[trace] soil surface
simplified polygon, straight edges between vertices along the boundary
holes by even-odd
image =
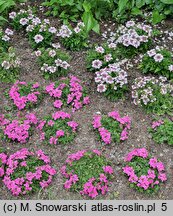
[[[24,147],[34,150],[42,149],[51,159],[53,167],[58,171],[59,171],[69,154],[84,149],[99,149],[112,161],[115,175],[112,186],[109,188],[109,192],[104,197],[102,196],[97,197],[97,199],[131,199],[139,200],[152,199],[173,199],[173,148],[165,144],[159,145],[153,142],[147,130],[147,129],[151,124],[154,115],[147,115],[143,109],[132,104],[130,92],[126,99],[115,102],[110,101],[96,91],[96,86],[94,82],[94,74],[86,70],[86,51],[79,52],[68,52],[72,57],[70,64],[71,66],[70,73],[81,79],[88,89],[91,101],[90,105],[86,106],[73,114],[70,107],[62,110],[67,111],[73,115],[73,119],[79,123],[79,131],[73,143],[62,146],[61,145],[53,146],[43,144],[39,139],[38,131],[34,131],[34,133],[26,144],[8,143],[0,141],[0,146],[3,146],[9,153],[13,153],[18,150]],[[154,156],[158,157],[165,165],[168,177],[168,181],[163,185],[158,193],[152,195],[142,194],[129,187],[128,180],[122,171],[123,160],[125,155],[132,150],[141,147],[145,147]],[[129,115],[132,120],[132,128],[131,128],[128,140],[120,144],[115,143],[110,145],[104,146],[97,140],[97,137],[92,128],[92,121],[93,115],[97,112],[104,114],[114,110],[118,110],[122,116]],[[50,82],[43,79],[40,69],[36,61],[33,51],[28,43],[27,37],[21,32],[15,32],[13,40],[13,44],[16,49],[17,53],[21,60],[22,64],[20,80],[28,82],[33,81],[41,83],[43,87]],[[0,199],[88,199],[87,197],[83,197],[79,194],[66,191],[63,187],[63,179],[60,173],[58,172],[49,188],[36,194],[32,194],[28,196],[13,197],[0,180]],[[53,100],[48,95],[40,105],[30,111],[35,113],[39,118],[43,118],[45,115],[49,115],[57,110],[53,107]],[[0,83],[0,113],[9,113],[13,116],[17,115],[17,111],[7,111],[6,108],[11,105],[10,103],[4,95],[4,91],[13,85],[11,84]],[[135,67],[128,70],[129,75],[130,85],[136,77],[141,76],[140,72]],[[101,36],[93,34],[92,33],[91,38],[92,43],[98,42],[102,41]],[[102,33],[107,28],[115,28],[112,24],[103,22],[102,25]],[[51,22],[58,23],[58,19],[54,18]],[[168,42],[169,48],[173,48],[173,44]],[[171,26],[170,20],[166,26]]]

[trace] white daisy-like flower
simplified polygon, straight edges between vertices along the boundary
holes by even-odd
[[[26,29],[26,32],[32,32],[34,30],[34,26],[32,25],[28,25]]]
[[[36,26],[36,25],[41,24],[41,22],[40,18],[36,17],[35,16],[32,20],[32,24]]]
[[[20,21],[19,21],[22,26],[24,26],[28,24],[28,19],[24,18],[21,18]]]
[[[104,56],[104,60],[107,62],[111,61],[113,59],[111,54],[108,54]]]
[[[77,34],[82,30],[77,26],[78,27],[74,28],[75,33]]]
[[[154,57],[155,62],[161,62],[164,58],[162,54],[156,54]]]
[[[42,35],[38,34],[36,35],[35,35],[34,39],[36,43],[38,43],[42,42],[44,38],[43,37]]]
[[[103,54],[105,50],[104,49],[104,48],[100,46],[95,48],[96,52]]]
[[[56,55],[56,51],[54,50],[50,50],[49,53],[50,58],[51,57],[55,57]]]
[[[60,43],[52,43],[52,47],[56,49],[62,48],[61,47]]]
[[[3,61],[1,65],[4,69],[9,69],[11,65],[10,64],[8,61]]]
[[[7,41],[11,40],[9,39],[11,38],[6,35],[5,34],[2,38],[2,40],[7,42]]]
[[[155,49],[153,49],[148,51],[147,52],[148,56],[151,57],[156,55],[156,53]]]
[[[49,19],[44,19],[44,23],[49,24],[50,24],[50,23]]]
[[[61,67],[65,69],[66,71],[68,68],[69,67],[71,66],[65,61],[64,60],[61,64]]]
[[[42,55],[40,54],[42,54],[40,50],[36,50],[38,51],[35,51],[35,55],[38,57]]]
[[[11,12],[10,14],[9,12],[9,17],[10,19],[14,19],[16,16],[17,15],[16,12]]]
[[[99,77],[95,77],[95,82],[97,83],[99,83],[103,80]]]
[[[172,72],[173,70],[173,65],[171,65],[167,68]]]
[[[129,21],[126,23],[126,27],[129,27],[127,28],[134,26],[135,24],[135,22],[133,21]]]
[[[55,73],[57,69],[57,68],[53,66],[49,66],[48,69],[49,72],[51,73]]]
[[[55,34],[57,31],[58,30],[54,27],[50,27],[48,30],[50,33]]]
[[[101,93],[106,91],[107,90],[106,85],[102,84],[99,84],[97,87],[97,91]]]
[[[62,62],[62,60],[61,59],[57,59],[56,58],[55,63],[57,67],[61,66]]]
[[[94,60],[92,63],[92,67],[96,69],[100,69],[102,65],[102,61],[98,60]]]
[[[8,35],[13,35],[15,33],[10,29],[8,27],[5,31],[5,34]]]
[[[111,76],[107,76],[106,81],[108,84],[113,84],[114,82],[113,78]]]

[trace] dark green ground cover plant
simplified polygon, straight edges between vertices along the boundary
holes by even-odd
[[[61,173],[66,181],[64,184],[65,189],[70,189],[71,191],[80,192],[81,195],[87,195],[91,198],[95,198],[96,197],[100,194],[105,195],[108,190],[108,188],[110,184],[110,182],[113,178],[113,169],[111,166],[111,162],[105,157],[102,154],[99,150],[95,150],[91,151],[82,150],[70,155],[69,155],[66,161],[66,163],[61,169]]]
[[[41,70],[43,73],[43,77],[46,79],[55,79],[58,77],[64,76],[67,75],[70,66],[67,62],[71,59],[68,53],[65,52],[60,49],[48,48],[49,49],[42,48],[36,51],[35,50],[35,54],[38,58],[38,62],[41,68]]]
[[[163,163],[159,161],[156,157],[152,157],[145,148],[140,148],[142,149],[135,149],[129,153],[127,155],[124,160],[125,160],[126,164],[123,168],[123,172],[128,176],[129,186],[139,191],[139,192],[146,193],[150,194],[158,192],[161,183],[166,181],[167,177],[165,173],[165,168]]]
[[[149,74],[149,73],[163,76],[167,77],[169,79],[173,79],[173,54],[168,50],[161,48],[156,48],[158,49],[153,49],[147,52],[144,56],[142,60],[142,63],[138,67],[143,70],[141,71],[145,74]]]
[[[169,145],[173,145],[173,121],[170,119],[166,119],[162,120],[158,120],[153,122],[151,128],[149,128],[149,129],[150,134],[151,132],[152,138],[156,143],[161,144],[165,143]]]
[[[21,63],[19,59],[16,55],[15,53],[15,49],[11,47],[10,47],[7,52],[4,52],[0,53],[0,80],[3,82],[9,83],[11,82],[15,82],[15,80],[19,77],[20,69],[20,65]]]

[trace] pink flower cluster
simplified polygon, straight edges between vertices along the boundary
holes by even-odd
[[[144,148],[138,148],[140,149],[135,149],[126,155],[128,156],[125,157],[125,161],[127,162],[130,162],[135,156],[145,158],[149,157],[148,156],[148,151]]]
[[[121,118],[119,113],[117,111],[113,111],[113,112],[108,113],[108,117],[110,117],[119,122],[120,123],[120,127],[123,127],[123,131],[122,129],[120,140],[124,140],[128,139],[128,131],[126,130],[130,129],[131,125],[131,121],[130,117],[126,116],[125,116]],[[108,130],[103,127],[101,121],[102,119],[101,115],[95,115],[93,119],[93,125],[94,129],[98,129],[100,135],[102,139],[105,144],[110,144],[112,139],[111,134]]]
[[[11,191],[14,196],[23,195],[27,193],[32,191],[35,186],[36,182],[40,182],[39,183],[40,188],[45,188],[49,186],[49,185],[52,181],[52,177],[56,174],[56,170],[50,166],[50,160],[48,156],[46,156],[42,150],[38,150],[36,153],[32,152],[25,148],[24,148],[9,156],[6,163],[7,167],[3,181],[7,188]],[[43,161],[44,165],[38,166],[35,167],[35,172],[31,172],[28,168],[28,159],[32,159],[33,156],[33,161],[35,157],[36,158],[41,161]],[[23,168],[27,167],[25,170],[26,174],[25,174],[21,177],[16,178],[12,178],[13,174],[22,168],[25,169]],[[45,173],[49,175],[48,176],[46,180],[43,174]]]
[[[26,143],[28,138],[29,138],[30,134],[30,132],[32,125],[36,125],[38,121],[36,115],[32,113],[28,114],[26,114],[25,119],[20,119],[11,121],[11,122],[2,115],[0,117],[0,126],[1,126],[4,133],[8,138],[9,139],[22,143]],[[22,124],[21,122],[22,120]]]
[[[149,159],[149,163],[150,169],[149,167],[147,175],[136,176],[135,171],[133,168],[134,167],[128,166],[128,165],[123,168],[123,172],[130,178],[128,179],[130,183],[134,183],[137,187],[143,188],[145,190],[149,189],[150,187],[152,188],[160,183],[160,181],[163,182],[167,180],[166,174],[164,173],[165,169],[165,168],[162,162],[158,162],[156,158],[151,158]],[[148,158],[148,153],[146,149],[142,148],[143,149],[136,149],[131,152],[126,156],[125,161],[129,161],[128,162],[132,161],[133,158],[136,157]]]
[[[64,79],[64,83],[63,83],[59,84],[57,88],[56,85],[56,83],[52,83],[47,86],[46,87],[46,91],[50,96],[55,98],[57,99],[54,103],[54,107],[59,108],[61,108],[64,103],[68,104],[67,105],[71,104],[73,108],[73,111],[75,111],[81,108],[82,108],[83,105],[86,105],[90,103],[90,100],[88,96],[84,97],[84,92],[83,88],[80,83],[81,82],[77,77],[73,76],[71,76],[68,82],[70,83],[66,84],[67,79],[62,78]],[[64,94],[66,94],[62,91],[66,88],[68,88],[70,93],[65,96],[66,97],[64,100]]]
[[[73,161],[78,161],[79,160],[85,155],[86,151],[87,150],[82,150],[80,151],[79,151],[73,154],[69,155],[66,161],[66,163],[69,163],[67,164],[71,165]]]
[[[68,113],[61,111],[57,111],[57,112],[52,114],[52,119],[47,121],[41,120],[38,124],[37,129],[39,129],[40,133],[40,140],[44,140],[46,139],[45,134],[46,133],[44,127],[46,124],[46,127],[56,127],[56,120],[62,119],[63,120],[70,119],[71,117],[72,116]],[[56,145],[58,143],[58,139],[61,137],[67,136],[66,135],[65,131],[61,130],[57,130],[55,136],[51,136],[49,139],[49,143],[52,144]],[[78,123],[74,121],[69,121],[62,123],[63,124],[65,123],[67,126],[68,127],[72,128],[73,133],[75,133],[77,131]]]
[[[7,159],[7,155],[4,153],[0,153],[0,177],[3,177],[5,172],[4,167],[6,165]]]
[[[37,83],[33,84],[31,88],[31,92],[27,95],[25,96],[21,96],[20,89],[22,86],[26,86],[26,88],[28,84],[25,82],[16,81],[16,82],[11,88],[9,92],[9,95],[10,97],[13,101],[16,107],[20,110],[24,109],[25,108],[27,103],[31,103],[36,104],[38,99],[38,95],[42,94],[37,90],[39,88],[39,84]]]
[[[53,114],[52,113],[52,117],[54,120],[61,119],[70,119],[71,117],[72,116],[68,113],[61,111],[59,111],[57,112]]]
[[[160,120],[152,122],[152,129],[155,129],[161,125],[165,123],[163,122],[165,121]]]
[[[83,186],[83,190],[80,191],[80,194],[83,195],[87,195],[92,198],[94,198],[100,193],[103,195],[105,195],[108,190],[108,187],[110,183],[106,175],[112,175],[113,173],[113,168],[110,166],[104,166],[103,169],[103,173],[100,174],[99,178],[97,178],[97,179],[93,177],[88,180]],[[60,170],[62,175],[67,179],[65,183],[64,184],[64,188],[66,189],[70,189],[74,183],[75,185],[79,180],[80,182],[80,177],[73,173],[67,173],[67,167],[65,164]],[[69,155],[66,161],[67,164],[71,166],[72,166],[72,162],[77,161],[78,161],[83,157],[84,157],[87,152],[86,150],[82,150],[70,155]],[[97,150],[93,150],[92,152],[99,156],[101,155],[101,152]]]
[[[124,128],[121,134],[121,136],[120,140],[124,140],[128,139],[128,131],[126,130],[130,129],[131,125],[131,121],[130,117],[126,116],[125,116],[121,118],[119,113],[117,111],[113,111],[113,112],[108,113],[108,116],[113,118],[115,120],[119,122],[121,126],[125,127]]]
[[[94,177],[90,179],[84,184],[83,189],[84,190],[80,191],[80,194],[84,195],[88,195],[89,197],[94,198],[98,196],[100,192],[103,196],[104,195],[108,192],[108,187],[110,183],[108,180],[106,175],[102,173],[103,174],[100,174],[99,180],[95,178]]]
[[[112,139],[111,138],[111,133],[103,127],[100,127],[98,130],[100,135],[102,139],[105,144],[110,144]]]

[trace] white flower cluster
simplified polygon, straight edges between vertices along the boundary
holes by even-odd
[[[156,97],[158,96],[157,91],[162,95],[164,95],[168,93],[171,94],[173,93],[173,85],[167,82],[167,78],[165,77],[160,76],[159,79],[158,79],[154,77],[140,77],[135,79],[134,85],[132,85],[132,95],[133,103],[136,105],[143,105],[141,104],[147,105],[148,103],[152,103],[160,99]]]
[[[48,52],[48,56],[52,58],[53,58],[53,60],[54,62],[50,65],[46,63],[45,62],[41,68],[41,71],[50,73],[51,74],[56,73],[54,72],[58,71],[58,68],[61,68],[67,70],[70,66],[67,61],[64,61],[58,58],[57,57],[57,53],[55,49],[47,49],[46,52]],[[38,51],[35,51],[35,55],[38,57],[42,55],[42,53],[39,49]],[[43,54],[44,56],[44,53]]]
[[[83,22],[79,22],[75,28],[73,30],[71,27],[71,29],[66,25],[62,25],[58,32],[57,31],[57,36],[60,37],[64,38],[68,38],[73,34],[75,33],[76,34],[80,33],[83,27],[85,26]]]
[[[127,25],[120,25],[115,33],[111,32],[110,38],[108,39],[108,43],[110,48],[114,48],[118,45],[116,44],[121,44],[125,46],[126,47],[132,46],[136,48],[140,47],[141,43],[145,43],[148,42],[152,35],[152,27],[148,25],[141,23],[136,23],[133,21],[129,21],[125,24]]]
[[[21,64],[21,62],[18,57],[15,56],[15,53],[10,53],[9,56],[10,57],[9,60],[5,60],[1,63],[1,67],[6,70],[18,68]]]
[[[161,53],[160,54],[161,48],[157,46],[155,49],[150,49],[152,50],[147,51],[148,56],[153,58],[155,61],[156,62],[161,62],[164,58],[164,57]]]
[[[9,37],[11,36],[15,33],[10,29],[8,28],[4,31],[6,32],[2,32],[0,29],[0,33],[1,37],[0,40],[7,42],[9,42],[11,38]]]
[[[97,84],[97,91],[101,93],[106,91],[110,84],[113,88],[115,91],[119,88],[121,88],[128,83],[127,78],[127,72],[120,68],[120,65],[117,63],[113,63],[115,64],[109,64],[109,66],[100,70],[95,73],[96,74],[95,81]]]
[[[152,49],[147,52],[147,55],[155,60],[155,62],[162,62],[164,60],[164,56],[160,53],[164,48],[162,47],[158,47],[158,46],[154,49]],[[171,72],[173,72],[173,64],[172,64],[168,66],[168,70]],[[172,56],[172,63],[173,61],[173,54]]]
[[[40,33],[44,32],[48,32],[52,34],[52,35],[57,33],[57,29],[54,27],[50,26],[50,22],[49,19],[46,19],[42,20],[34,15],[33,14],[31,9],[27,9],[29,10],[20,10],[17,14],[16,12],[12,12],[9,14],[9,18],[14,19],[15,19],[16,16],[23,15],[23,17],[19,20],[19,24],[25,27],[26,28],[26,32],[29,32],[27,33],[33,32],[36,28],[38,29],[39,27],[39,33],[36,34],[33,38],[35,42],[37,44],[43,41],[44,39],[43,35]]]

